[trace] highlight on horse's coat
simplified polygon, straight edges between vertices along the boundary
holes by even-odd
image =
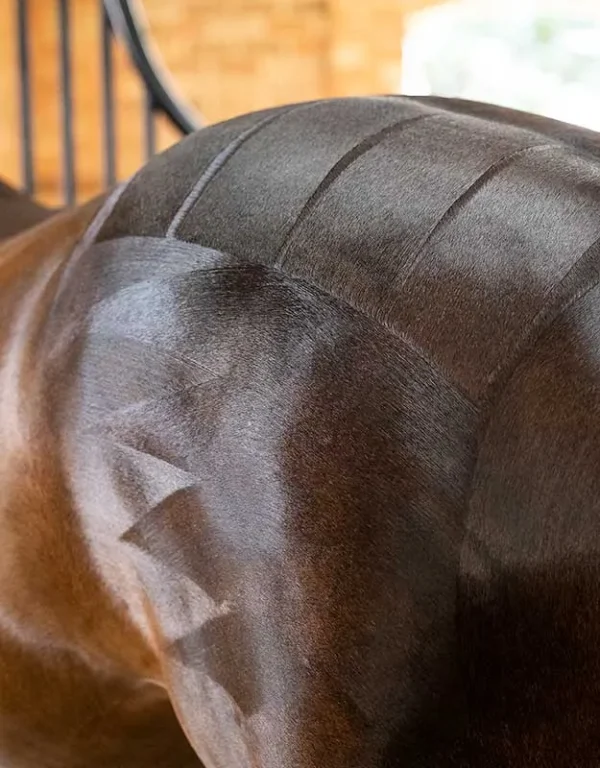
[[[157,157],[119,190],[76,211],[62,212],[0,243],[0,766],[11,768],[596,768],[600,759],[600,552],[600,135],[533,116],[456,100],[381,97],[305,103],[252,114],[204,129]]]

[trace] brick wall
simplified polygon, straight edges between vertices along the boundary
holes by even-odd
[[[326,0],[184,0],[166,3],[160,0],[146,0],[145,4],[153,36],[164,60],[176,78],[181,91],[191,97],[210,122],[274,104],[311,99],[325,94],[329,90],[328,52],[330,41],[330,12]]]
[[[181,90],[190,96],[210,121],[271,105],[323,97],[397,91],[400,78],[402,34],[406,14],[430,4],[436,0],[183,0],[167,3],[162,0],[145,0],[150,29],[163,58],[177,78]]]

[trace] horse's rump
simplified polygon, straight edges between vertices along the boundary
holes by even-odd
[[[43,422],[56,437],[75,515],[106,593],[123,608],[161,668],[156,681],[167,689],[189,740],[208,767],[319,768],[591,766],[597,758],[598,673],[595,534],[598,528],[598,289],[600,171],[590,136],[535,124],[535,130],[406,99],[378,98],[317,102],[264,111],[205,129],[155,159],[130,181],[85,248],[80,248],[65,269],[35,351],[46,394]]]

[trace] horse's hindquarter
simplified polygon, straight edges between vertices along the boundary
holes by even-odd
[[[549,497],[533,482],[531,499],[511,489],[521,511],[506,510],[516,467],[530,465],[537,446],[544,429],[531,387],[534,345],[551,361],[554,349],[576,349],[578,315],[563,314],[574,294],[595,295],[600,173],[595,161],[546,136],[397,100],[375,99],[304,105],[241,118],[194,135],[149,165],[129,185],[91,250],[81,282],[97,287],[79,306],[87,328],[78,350],[78,415],[71,428],[79,496],[94,526],[109,525],[119,557],[134,563],[144,585],[172,697],[188,736],[207,765],[276,768],[466,764],[530,765],[541,748],[554,755],[555,765],[589,761],[590,747],[582,729],[578,754],[549,725],[559,700],[546,688],[542,700],[513,698],[485,699],[485,684],[501,686],[503,657],[485,657],[496,609],[504,611],[507,627],[536,612],[535,596],[521,609],[495,595],[495,585],[526,541],[517,524],[530,525],[542,542],[551,529]],[[544,397],[551,412],[589,413],[594,424],[596,388],[575,390],[559,405],[565,371],[543,367],[551,382]],[[529,644],[503,639],[522,685],[535,690]],[[492,573],[478,558],[493,541],[492,519],[502,532],[511,520],[508,549],[496,552]],[[85,475],[91,465],[103,479],[102,509],[93,499]],[[551,430],[554,451],[571,442],[576,432],[556,425]],[[495,436],[476,468],[477,449],[491,416]],[[592,454],[575,470],[593,483]],[[519,725],[540,708],[547,713],[526,732]],[[555,520],[576,519],[568,497]],[[497,400],[512,376],[511,405]],[[502,577],[520,597],[530,587]],[[555,556],[541,548],[530,567]],[[505,434],[511,455],[496,456]],[[585,355],[593,354],[595,340],[588,336]],[[513,424],[515,411],[532,416]],[[553,657],[539,660],[552,670]]]
[[[126,633],[128,617],[156,658],[182,727],[207,768],[452,768],[596,766],[596,615],[580,586],[598,582],[594,558],[598,411],[596,298],[600,171],[594,160],[548,137],[396,99],[362,99],[303,105],[248,116],[204,130],[153,161],[131,181],[90,247],[68,272],[47,335],[46,393],[69,472],[69,491],[91,558],[113,600],[122,595],[127,610],[105,612]],[[557,727],[563,693],[572,704],[567,730]],[[574,649],[580,663],[574,667],[562,647]],[[130,655],[122,661],[140,678]],[[124,647],[137,648],[130,633]]]

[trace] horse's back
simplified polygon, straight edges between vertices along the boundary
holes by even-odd
[[[378,768],[386,766],[591,766],[597,761],[596,706],[600,660],[593,638],[598,622],[592,593],[599,581],[595,543],[598,524],[598,291],[600,167],[592,151],[539,126],[517,126],[405,99],[377,98],[308,103],[249,115],[203,130],[155,159],[110,200],[88,246],[73,257],[61,282],[39,356],[46,362],[51,412],[85,538],[111,591],[151,624],[176,710],[198,754],[211,766]],[[143,596],[125,594],[121,575],[133,568]]]

